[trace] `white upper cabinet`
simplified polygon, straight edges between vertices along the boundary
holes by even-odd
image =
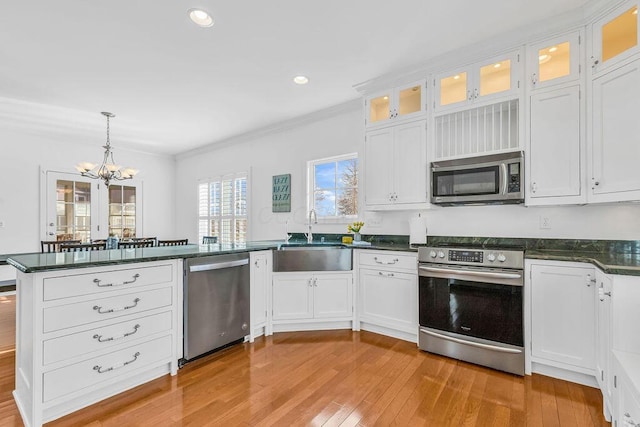
[[[434,81],[435,90],[434,111],[440,111],[469,108],[472,104],[506,99],[510,97],[517,97],[519,85],[520,57],[519,50],[508,54],[499,56],[448,72],[437,74]]]
[[[365,187],[365,203],[368,209],[403,209],[412,208],[411,204],[424,208],[427,201],[427,186],[426,123],[424,119],[368,132],[365,139],[365,163],[364,167]]]
[[[542,89],[550,86],[577,81],[581,73],[581,51],[580,47],[582,39],[581,33],[577,31],[568,34],[548,39],[532,44],[527,47],[527,72],[529,89],[532,90]]]
[[[425,80],[412,83],[377,93],[366,98],[365,105],[366,117],[365,122],[367,126],[376,126],[397,123],[406,119],[411,119],[425,115],[426,111],[426,99]]]
[[[526,170],[528,177],[529,191],[525,192],[527,205],[542,205],[577,204],[586,202],[586,193],[583,189],[584,175],[581,169],[583,124],[582,115],[582,104],[579,84],[567,87],[562,87],[551,90],[537,91],[530,96],[529,141],[527,161],[529,166]]]
[[[589,202],[606,202],[640,200],[640,175],[637,171],[640,154],[640,145],[637,140],[640,133],[640,58],[635,61],[611,70],[592,80],[592,138],[591,142],[592,158],[591,190],[589,194]]]
[[[639,35],[638,14],[639,0],[625,2],[592,24],[591,29],[592,36],[591,51],[591,65],[594,75],[604,72],[629,58],[638,52],[638,39]]]

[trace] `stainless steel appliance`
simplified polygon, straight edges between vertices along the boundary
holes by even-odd
[[[489,155],[431,163],[431,203],[443,205],[472,204],[524,203],[524,155],[522,151]]]
[[[249,333],[250,309],[249,253],[192,258],[186,259],[184,265],[184,350],[183,363],[220,348],[242,340]]]
[[[428,247],[419,247],[419,348],[424,350],[524,376],[523,288],[524,282],[523,274],[524,254],[523,250],[504,250],[491,248]]]

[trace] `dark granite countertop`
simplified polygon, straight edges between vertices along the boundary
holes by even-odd
[[[640,276],[640,254],[636,253],[611,253],[589,252],[558,250],[527,250],[524,257],[530,259],[553,260],[560,261],[583,262],[591,263],[607,274],[629,275],[634,276]]]
[[[158,247],[79,252],[51,253],[35,253],[8,255],[2,255],[6,262],[21,271],[27,273],[64,269],[70,269],[141,262],[155,261],[182,258],[187,258],[275,249],[288,243],[282,241],[256,241],[243,244],[231,244],[191,245],[167,247]],[[371,245],[342,245],[349,248],[358,249],[390,250],[399,251],[417,251],[417,248],[402,242],[378,242]],[[290,240],[288,244],[297,245],[304,245],[307,241]],[[338,242],[326,241],[326,245],[336,245]],[[313,242],[317,245],[321,243]]]
[[[525,250],[525,258],[534,259],[579,262],[585,262],[593,264],[608,274],[640,276],[640,241],[634,240],[600,240],[566,239],[511,238],[476,237],[428,236],[429,245],[458,244],[464,247],[470,246],[489,247],[517,247]]]

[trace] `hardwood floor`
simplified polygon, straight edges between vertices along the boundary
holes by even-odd
[[[46,426],[303,426],[308,425],[351,426],[608,426],[602,415],[601,395],[599,390],[538,375],[519,377],[419,351],[414,344],[367,332],[335,331],[283,333],[236,346],[188,364],[174,377],[166,376],[50,423]],[[22,424],[11,395],[13,384],[13,353],[0,354],[0,426],[18,426]]]
[[[15,347],[15,295],[0,295],[0,353],[8,351],[12,351]]]

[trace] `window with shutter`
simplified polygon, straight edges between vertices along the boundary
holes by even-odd
[[[198,202],[199,220],[198,224],[199,242],[205,236],[217,236],[219,243],[246,243],[248,218],[247,203],[247,173],[231,174],[198,183]]]

